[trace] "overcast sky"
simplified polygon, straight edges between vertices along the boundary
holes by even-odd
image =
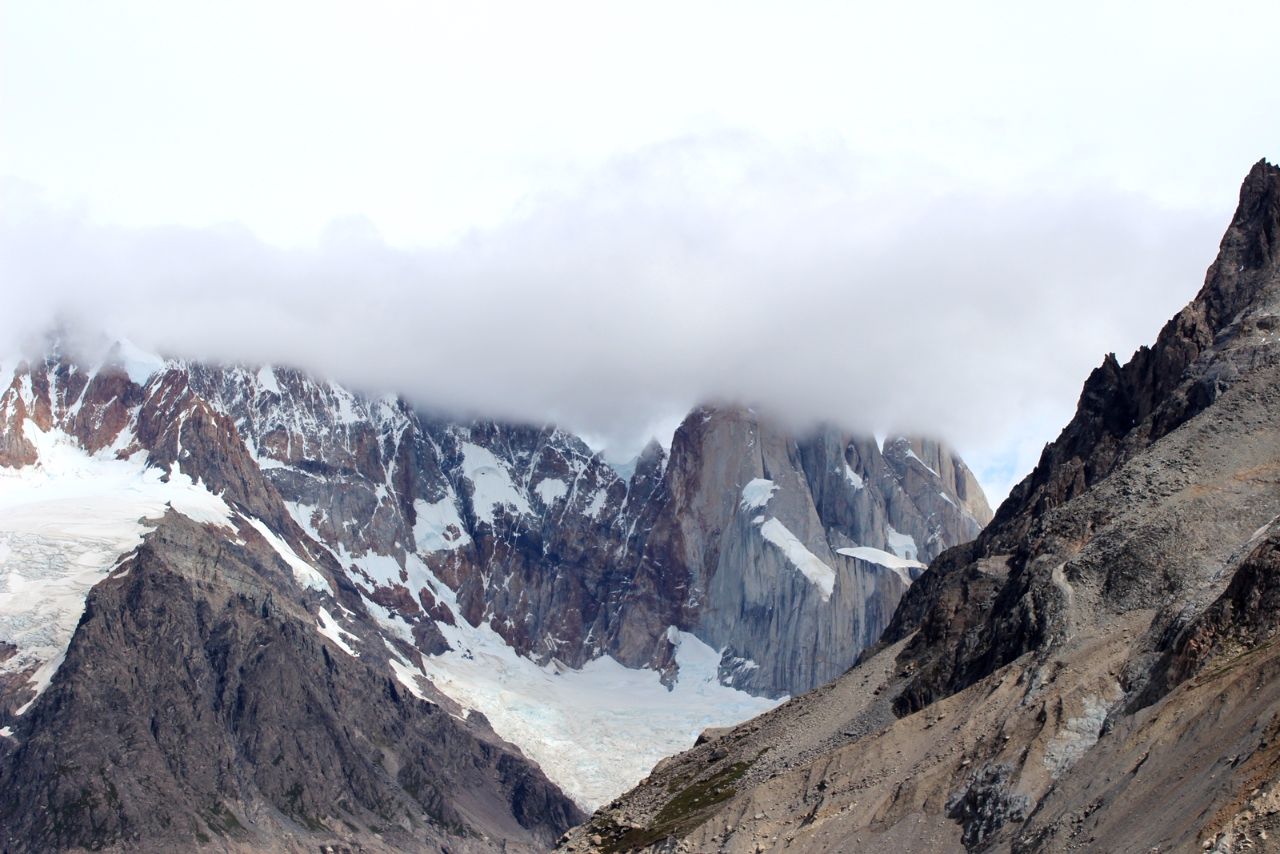
[[[0,2],[0,334],[6,349],[62,316],[176,355],[299,364],[371,390],[400,390],[422,405],[515,418],[562,420],[620,457],[703,398],[749,401],[797,421],[835,420],[863,430],[924,430],[952,441],[999,499],[1070,416],[1083,379],[1109,350],[1125,358],[1198,290],[1250,164],[1280,157],[1280,106],[1273,59],[1280,4],[711,2],[78,3]]]

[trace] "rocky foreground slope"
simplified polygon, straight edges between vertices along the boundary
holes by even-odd
[[[698,747],[661,764],[649,778],[561,841],[564,851],[1065,851],[1280,850],[1280,594],[1280,169],[1260,161],[1242,185],[1239,206],[1199,295],[1123,367],[1111,356],[1086,381],[1076,415],[976,541],[944,552],[905,596],[880,644],[836,680],[732,730],[707,733]]]

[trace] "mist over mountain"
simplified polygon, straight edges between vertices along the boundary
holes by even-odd
[[[946,438],[967,454],[994,497],[1026,470],[1074,401],[1074,385],[1100,352],[1129,350],[1190,295],[1181,283],[1198,279],[1221,216],[1164,207],[1150,198],[1099,187],[1066,193],[991,194],[952,186],[887,190],[865,176],[859,159],[842,148],[783,153],[748,135],[721,135],[655,146],[614,161],[555,192],[532,196],[503,223],[434,249],[389,246],[366,219],[337,221],[314,247],[284,249],[262,242],[242,227],[131,229],[96,224],[87,214],[49,204],[29,187],[5,183],[0,262],[24,307],[0,319],[0,339],[10,351],[56,324],[126,337],[143,347],[190,359],[293,365],[377,394],[394,390],[426,408],[454,414],[563,424],[593,438],[620,461],[631,457],[655,432],[668,434],[691,405],[716,400],[753,404],[800,429],[824,420],[866,432],[923,431]]]

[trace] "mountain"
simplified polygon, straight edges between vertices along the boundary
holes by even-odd
[[[539,850],[580,817],[577,807],[518,751],[498,738],[480,715],[469,715],[415,674],[418,649],[378,626],[344,569],[294,522],[278,492],[237,436],[233,422],[193,392],[184,372],[170,369],[132,378],[117,354],[91,373],[62,358],[20,368],[0,401],[5,432],[4,531],[0,546],[7,595],[0,612],[5,633],[4,726],[0,733],[0,847],[9,852],[79,849],[170,850],[214,841],[249,849],[313,850],[317,843],[389,851],[415,845],[447,845],[456,851]]]
[[[881,639],[838,679],[732,730],[707,732],[694,749],[661,763],[645,781],[562,840],[565,851],[973,851],[1275,851],[1280,793],[1280,648],[1275,645],[1280,502],[1280,169],[1263,161],[1250,170],[1218,256],[1197,296],[1124,366],[1109,355],[1085,382],[1075,416],[975,541],[944,551],[907,592]]]
[[[621,653],[634,654],[627,642],[637,621],[687,627],[723,653],[722,672],[732,684],[769,696],[804,692],[843,672],[881,633],[902,593],[924,564],[947,546],[972,539],[991,515],[974,477],[959,458],[935,442],[899,438],[886,443],[883,454],[872,438],[858,438],[829,428],[795,439],[747,410],[700,409],[691,414],[676,433],[664,478],[655,497],[639,514],[645,536],[627,595],[640,606],[624,605]]]
[[[0,407],[0,714],[0,844],[6,851],[212,847],[231,850],[442,846],[454,851],[545,850],[589,808],[609,800],[710,726],[732,725],[841,673],[878,637],[925,560],[977,534],[991,513],[964,462],[935,441],[900,438],[883,443],[826,428],[794,435],[744,407],[703,407],[688,415],[668,449],[650,444],[625,480],[581,439],[557,427],[442,419],[394,397],[372,398],[290,368],[230,366],[158,358],[121,342],[96,355],[54,340],[41,358],[5,361]]]

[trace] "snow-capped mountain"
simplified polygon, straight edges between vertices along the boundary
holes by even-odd
[[[853,437],[831,429],[796,438],[744,408],[702,408],[688,415],[668,450],[652,443],[627,480],[576,436],[554,427],[442,421],[393,398],[373,399],[292,369],[232,367],[163,360],[121,343],[99,358],[76,357],[52,347],[46,358],[7,363],[0,405],[0,769],[0,780],[39,790],[62,751],[78,746],[76,762],[125,763],[116,740],[84,731],[83,713],[121,731],[153,721],[137,792],[109,774],[86,796],[58,789],[49,799],[59,820],[28,816],[12,840],[50,837],[87,845],[96,839],[236,837],[286,825],[302,835],[365,838],[389,824],[410,839],[457,837],[536,847],[566,828],[577,813],[520,753],[582,806],[596,807],[639,780],[661,758],[689,746],[702,730],[738,722],[841,673],[878,637],[911,581],[945,547],[974,537],[991,512],[961,460],[933,441]],[[273,753],[297,715],[317,715],[333,724]],[[194,768],[182,746],[161,736],[166,722],[219,761]],[[257,650],[264,641],[288,651],[266,663]],[[437,756],[425,744],[435,739],[451,746]],[[155,816],[186,816],[176,830]],[[275,679],[289,699],[269,695]]]

